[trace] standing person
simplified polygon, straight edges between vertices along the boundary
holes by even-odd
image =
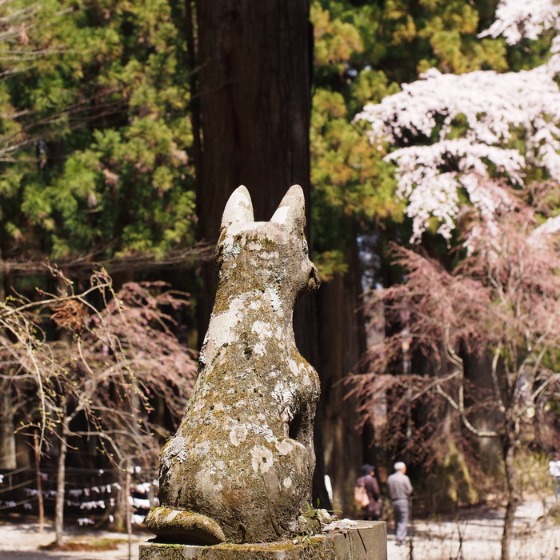
[[[549,464],[549,472],[550,476],[555,478],[555,482],[554,493],[556,500],[558,500],[560,493],[560,453],[554,453]]]
[[[363,486],[366,490],[369,502],[367,506],[362,507],[363,517],[364,520],[379,520],[381,513],[381,508],[380,491],[378,482],[374,475],[374,467],[369,464],[364,464],[362,467],[362,476],[357,479],[356,484],[358,486]]]
[[[394,464],[394,473],[388,477],[387,483],[389,492],[389,496],[391,500],[395,519],[397,545],[402,545],[406,539],[409,515],[409,497],[412,493],[413,489],[409,478],[406,474],[406,467],[405,463],[399,461]]]

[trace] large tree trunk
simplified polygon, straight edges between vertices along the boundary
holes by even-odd
[[[355,398],[346,398],[349,389],[343,382],[348,373],[355,370],[356,366],[365,349],[365,337],[359,312],[360,297],[360,275],[356,248],[348,251],[349,271],[346,275],[338,275],[330,282],[322,287],[319,293],[319,319],[321,359],[320,364],[322,387],[321,403],[322,427],[324,435],[325,471],[331,478],[333,489],[333,509],[346,515],[354,515],[353,490],[356,477],[360,475],[360,467],[363,462],[377,463],[373,447],[373,434],[369,433],[370,441],[361,442],[363,438],[356,428],[358,421]]]
[[[309,206],[309,151],[311,40],[308,18],[309,6],[307,0],[215,0],[211,2],[197,0],[198,42],[197,62],[199,91],[192,94],[199,100],[202,146],[201,160],[197,164],[197,198],[200,238],[213,244],[217,240],[222,212],[229,195],[241,183],[250,190],[256,221],[269,220],[288,187],[296,183],[302,186]],[[215,293],[216,279],[214,267],[210,264],[204,272],[204,293],[199,304],[201,333],[205,332]]]
[[[215,0],[211,2],[196,0],[197,42],[196,64],[197,78],[191,82],[193,101],[193,127],[199,160],[196,164],[197,176],[197,199],[200,239],[214,244],[218,236],[222,212],[231,192],[242,183],[250,191],[256,221],[269,220],[289,187],[294,184],[302,185],[306,198],[308,234],[310,212],[309,195],[310,187],[309,135],[311,103],[311,52],[312,38],[309,20],[309,3],[305,0]],[[304,297],[296,306],[294,324],[296,340],[299,350],[312,364],[317,365],[317,330],[313,297]],[[214,263],[202,266],[202,292],[197,301],[200,341],[205,334],[214,298],[217,281]],[[322,456],[319,450],[314,491],[324,508],[329,506],[322,482]],[[321,450],[321,431],[316,430],[316,446]]]

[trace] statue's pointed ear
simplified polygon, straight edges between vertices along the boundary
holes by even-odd
[[[305,200],[303,190],[300,185],[294,185],[287,191],[270,221],[284,226],[290,231],[299,233],[304,231],[306,221],[305,212]]]
[[[226,228],[233,223],[244,223],[254,221],[253,207],[250,195],[246,187],[241,185],[233,192],[227,202],[222,216],[221,229]]]

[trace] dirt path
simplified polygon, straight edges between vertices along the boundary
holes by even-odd
[[[503,513],[479,510],[464,516],[461,520],[436,522],[414,521],[410,533],[411,537],[406,546],[397,547],[391,525],[388,540],[388,560],[499,560]],[[115,533],[78,531],[68,534],[68,540],[90,540],[103,538],[121,541],[117,550],[98,552],[56,552],[39,550],[40,546],[52,542],[54,538],[53,528],[48,526],[42,534],[35,523],[0,524],[0,560],[128,560],[128,546],[125,535]],[[538,501],[527,502],[519,506],[516,517],[516,535],[513,557],[517,560],[560,560],[560,526],[545,514],[553,503],[551,499],[545,504]],[[138,545],[150,538],[147,533],[133,535],[131,560],[138,560]]]
[[[499,560],[500,556],[503,521],[503,512],[477,510],[466,515],[461,519],[438,522],[413,521],[406,546],[397,547],[392,526],[388,530],[388,560]],[[539,501],[528,501],[519,506],[516,513],[515,534],[512,557],[516,560],[560,560],[560,526],[546,514],[553,503],[553,497],[544,504]]]
[[[81,560],[129,560],[129,549],[126,535],[108,532],[68,531],[67,536],[67,541],[93,542],[106,539],[114,542],[118,546],[117,550],[59,552],[40,550],[40,547],[52,543],[54,539],[54,530],[52,526],[47,526],[41,533],[38,524],[26,523],[0,525],[0,560],[60,560],[64,559]],[[147,540],[150,536],[146,534],[132,535],[130,560],[137,560],[139,543]]]

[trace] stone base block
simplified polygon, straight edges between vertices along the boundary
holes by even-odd
[[[139,560],[279,560],[387,560],[387,545],[386,524],[382,522],[374,522],[360,521],[356,527],[349,529],[347,533],[324,534],[303,539],[298,543],[287,542],[248,544],[222,544],[206,546],[182,545],[150,542],[140,545]]]

